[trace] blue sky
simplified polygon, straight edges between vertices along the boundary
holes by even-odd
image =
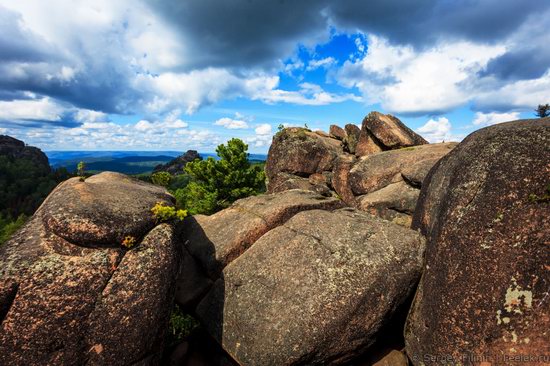
[[[550,2],[543,0],[459,0],[455,1],[433,0],[384,0],[358,1],[301,0],[292,2],[245,0],[130,1],[0,0],[0,131],[46,150],[197,150],[207,152],[234,136],[247,141],[251,152],[265,153],[279,124],[303,126],[327,131],[330,124],[360,123],[365,115],[374,110],[395,115],[431,142],[459,140],[478,128],[515,119],[532,117],[535,105],[550,102],[550,54],[547,31],[550,27]]]

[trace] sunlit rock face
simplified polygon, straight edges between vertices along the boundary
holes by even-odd
[[[410,226],[422,182],[430,169],[437,161],[455,147],[457,143],[430,144],[403,124],[400,120],[393,116],[372,111],[363,121],[361,130],[355,125],[349,124],[343,129],[332,124],[329,135],[319,131],[313,132],[304,128],[288,128],[281,131],[275,136],[269,151],[266,167],[268,179],[268,192],[279,192],[295,188],[313,191],[326,196],[334,196],[342,199],[345,204],[384,218],[404,226]]]
[[[0,364],[21,365],[62,364],[132,364],[140,360],[144,364],[159,364],[163,339],[174,296],[175,282],[180,266],[181,255],[174,227],[166,224],[157,225],[149,210],[159,200],[171,205],[173,198],[162,189],[116,173],[102,173],[82,181],[78,178],[69,179],[55,189],[27,224],[0,248]],[[128,250],[121,245],[125,237],[134,238],[135,246]]]
[[[541,355],[548,349],[550,322],[550,307],[548,301],[550,252],[548,246],[550,242],[550,118],[505,123],[482,129],[471,134],[457,147],[438,162],[425,179],[412,226],[427,236],[426,262],[423,276],[408,321],[406,332],[407,353],[415,365],[438,364],[437,359],[427,362],[422,355],[448,355],[464,365],[477,364],[482,361],[495,362],[505,356],[520,355]],[[532,360],[527,363],[538,364]]]

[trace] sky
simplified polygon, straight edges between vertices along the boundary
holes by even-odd
[[[217,145],[237,136],[249,144],[249,152],[266,153],[278,126],[304,126],[327,131],[331,124],[359,123],[372,110],[393,114],[431,142],[459,141],[474,130],[497,123],[534,116],[534,107],[550,102],[550,1],[546,0],[272,0],[114,0],[0,0],[0,134],[8,134],[44,150],[196,150],[212,153]]]

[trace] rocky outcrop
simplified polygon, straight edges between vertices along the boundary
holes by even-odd
[[[348,152],[351,154],[355,154],[356,152],[357,145],[360,139],[361,131],[356,125],[352,124],[346,124],[345,129],[346,135],[343,141],[344,141],[343,148],[344,146],[344,151]]]
[[[330,129],[330,135],[315,133],[299,128],[285,129],[276,135],[270,148],[266,166],[266,171],[269,179],[268,193],[280,192],[290,189],[305,189],[327,196],[335,196],[340,198],[348,205],[377,215],[405,226],[410,226],[412,215],[423,179],[434,164],[454,147],[456,143],[429,144],[395,117],[372,112],[365,118],[361,131],[356,125],[348,124],[344,130],[333,124]]]
[[[38,148],[30,146],[26,146],[24,142],[5,135],[0,135],[0,156],[5,156],[11,159],[26,159],[33,162],[34,165],[40,167],[44,174],[48,174],[51,170],[47,156]]]
[[[63,364],[96,364],[101,365],[158,364],[163,340],[174,295],[175,282],[180,266],[181,256],[175,228],[167,224],[156,225],[149,209],[159,200],[171,205],[173,198],[162,189],[115,173],[102,173],[82,181],[75,177],[61,184],[47,199],[28,223],[6,243],[0,249],[0,364],[20,365]],[[121,245],[124,237],[131,237],[136,245],[129,250]]]
[[[363,120],[360,137],[356,152],[357,156],[363,156],[382,151],[427,144],[428,142],[405,125],[398,119],[391,115],[387,115],[377,112],[372,112]]]
[[[413,223],[427,238],[426,265],[413,307],[409,315],[406,333],[407,353],[415,365],[439,365],[438,359],[425,359],[425,355],[453,357],[453,363],[471,365],[483,360],[488,364],[502,362],[509,364],[504,357],[534,357],[547,355],[550,336],[550,313],[548,289],[550,282],[549,262],[550,224],[548,213],[550,209],[550,118],[505,123],[482,129],[470,135],[455,149],[438,162],[424,181]],[[545,360],[528,358],[525,364],[543,364]]]
[[[174,175],[184,174],[184,169],[188,162],[192,162],[196,160],[202,160],[202,158],[196,150],[189,150],[182,155],[181,155],[176,158],[165,164],[159,164],[154,168],[153,173],[164,171]]]
[[[272,193],[284,191],[290,189],[307,189],[307,185],[304,181],[296,178],[307,178],[312,175],[317,173],[321,174],[332,171],[336,159],[343,154],[340,141],[334,138],[310,131],[304,128],[293,127],[284,129],[275,136],[271,145],[266,163],[266,172],[269,183],[268,188],[268,193]]]
[[[211,239],[219,268],[226,264],[212,288],[200,302],[197,309],[200,320],[209,332],[240,365],[341,364],[363,353],[374,343],[381,328],[391,319],[393,314],[406,300],[419,278],[424,246],[424,240],[418,233],[353,209],[334,209],[340,206],[339,201],[302,191],[290,191],[251,199],[217,214],[218,226],[201,225],[205,237]],[[241,254],[229,261],[224,260],[231,251]],[[194,243],[194,256],[201,258],[197,255],[198,243]],[[205,219],[197,218],[198,224]],[[197,237],[196,230],[191,239]]]
[[[339,140],[344,140],[346,137],[346,132],[340,127],[336,125],[331,125],[329,128],[329,134],[330,136]]]
[[[189,223],[188,231],[190,239],[187,245],[189,252],[196,258],[201,258],[201,262],[213,278],[217,278],[224,267],[247,250],[253,243],[268,231],[280,225],[299,212],[316,209],[331,210],[343,207],[343,203],[339,200],[325,197],[305,191],[297,190],[292,190],[280,195],[270,195],[254,196],[236,201],[231,207],[210,216],[197,215],[193,217],[194,222]],[[199,240],[201,236],[195,235],[197,227],[193,226],[195,222],[205,234],[215,251],[215,257],[205,257],[203,250],[205,245]]]

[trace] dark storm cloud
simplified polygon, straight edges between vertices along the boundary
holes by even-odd
[[[188,68],[201,68],[206,66],[239,67],[273,67],[278,59],[290,56],[298,42],[312,43],[327,35],[328,26],[326,18],[321,14],[326,1],[312,0],[291,1],[277,0],[264,1],[258,0],[230,0],[226,1],[210,0],[190,0],[182,1],[150,0],[146,2],[179,30],[187,49],[192,50],[187,63],[181,66]]]
[[[47,48],[47,42],[29,31],[21,28],[21,15],[0,6],[0,62],[20,61],[25,62],[38,62],[50,59],[54,56]]]
[[[306,42],[310,37],[319,38],[326,34],[329,25],[352,32],[359,31],[375,34],[389,39],[394,44],[409,44],[421,48],[444,40],[466,40],[485,43],[495,43],[503,40],[517,30],[529,17],[541,23],[542,28],[549,22],[536,16],[550,8],[550,0],[459,0],[453,1],[437,0],[349,0],[345,1],[313,0],[294,1],[274,0],[265,1],[255,0],[189,0],[178,2],[171,0],[148,0],[149,4],[180,30],[183,39],[194,52],[187,67],[220,66],[248,66],[269,65],[274,61],[291,53],[297,42]]]
[[[292,57],[298,43],[312,45],[328,40],[331,26],[340,31],[371,33],[388,39],[393,44],[410,44],[420,49],[442,42],[461,40],[486,43],[503,43],[527,22],[545,33],[549,27],[550,0],[369,0],[183,0],[145,0],[151,10],[176,31],[176,40],[182,44],[186,54],[176,63],[162,70],[149,70],[153,72],[184,72],[212,67],[227,68],[235,75],[244,75],[249,72],[275,71],[280,61]],[[75,36],[76,42],[64,44],[51,44],[21,25],[22,16],[0,6],[0,99],[9,100],[26,91],[55,98],[77,107],[112,113],[131,113],[143,105],[146,91],[137,89],[134,82],[137,71],[133,69],[127,56],[122,50],[130,38],[123,37],[129,27],[147,27],[120,19],[121,24],[114,24],[112,35],[90,33]],[[550,65],[549,51],[534,55],[531,50],[521,48],[512,50],[491,62],[481,76],[491,75],[502,80],[530,79],[540,76]],[[111,38],[115,41],[104,48],[91,50],[85,46],[90,40],[85,37]],[[74,76],[64,78],[58,76],[63,67],[74,67]],[[392,80],[378,80],[383,84]]]
[[[460,0],[452,1],[420,0],[416,1],[400,0],[389,0],[369,1],[352,0],[346,1],[331,2],[328,13],[338,26],[350,29],[356,29],[387,37],[392,43],[403,44],[410,44],[421,47],[431,44],[436,41],[453,39],[492,43],[502,40],[510,35],[531,16],[535,16],[550,8],[550,2],[546,0]]]
[[[542,76],[550,67],[550,50],[543,48],[531,48],[529,49],[521,49],[517,51],[512,51],[490,61],[484,71],[480,73],[480,76],[493,76],[499,79],[506,80],[523,80],[536,79]]]
[[[71,80],[66,81],[55,78],[50,79],[44,78],[44,74],[58,72],[63,64],[26,65],[23,75],[12,76],[9,72],[10,68],[17,67],[12,63],[3,64],[0,60],[0,89],[4,90],[5,96],[21,94],[21,91],[31,91],[38,94],[52,97],[71,104],[76,107],[101,111],[108,113],[125,113],[129,111],[138,97],[136,92],[129,84],[129,77],[124,69],[120,70],[106,68],[92,72],[77,73]]]

